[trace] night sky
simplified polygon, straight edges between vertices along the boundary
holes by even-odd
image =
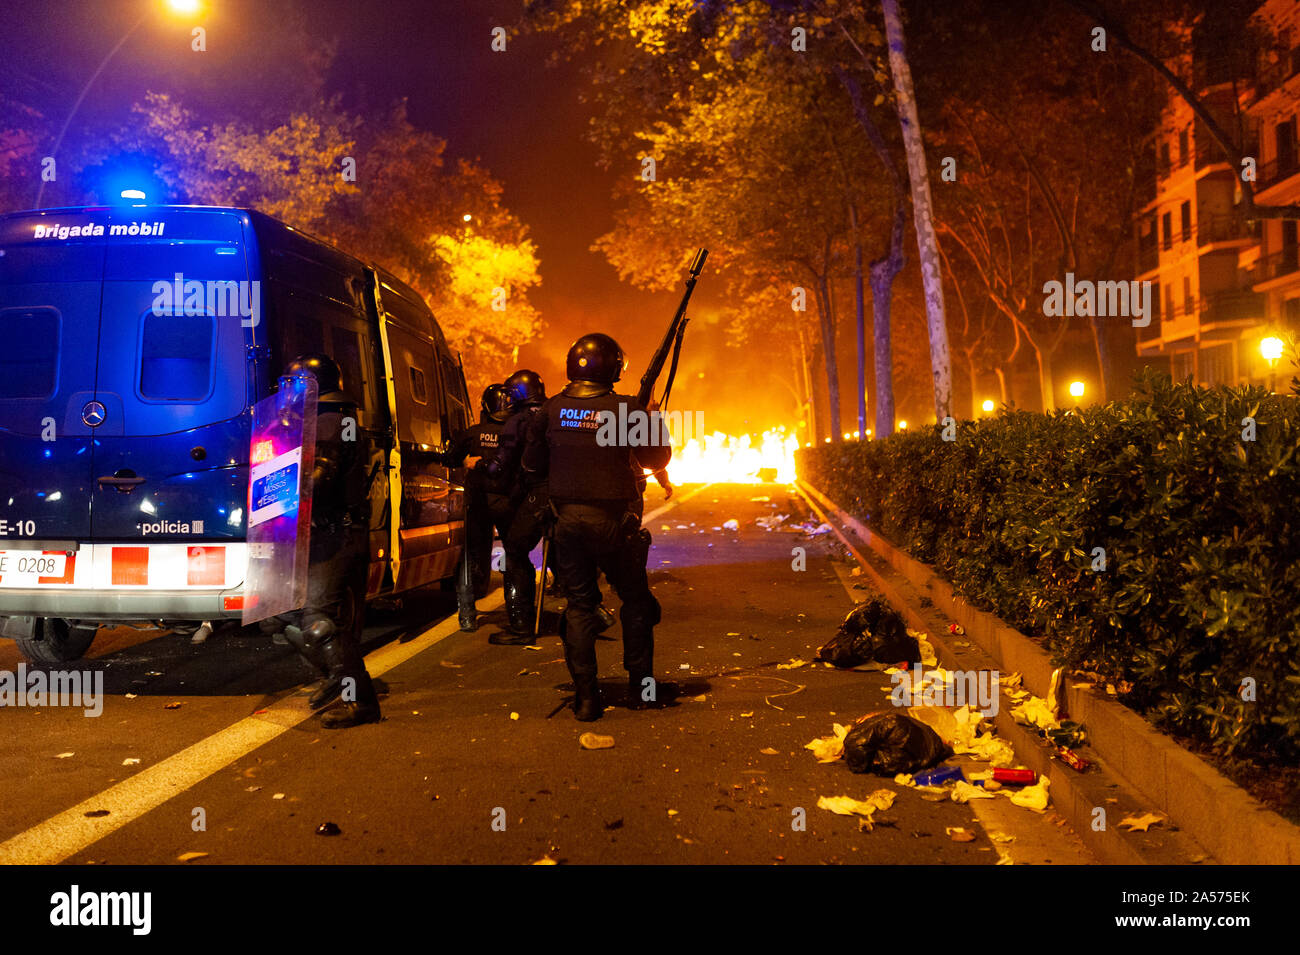
[[[161,12],[158,0],[100,0],[94,3],[49,2],[34,6],[6,3],[0,51],[15,98],[61,119],[104,54],[142,13],[148,17],[94,85],[74,123],[109,126],[148,90],[169,91],[203,118],[217,119],[234,103],[280,105],[301,69],[299,54],[282,46],[285,19],[299,15],[308,34],[321,43],[337,42],[337,53],[327,77],[327,92],[340,95],[346,108],[380,111],[395,100],[407,98],[411,122],[448,140],[448,156],[479,159],[505,186],[505,205],[529,226],[541,260],[542,286],[531,295],[546,323],[541,337],[520,350],[520,364],[540,371],[552,392],[563,384],[563,354],[574,337],[588,331],[606,331],[621,341],[631,360],[624,390],[633,390],[676,304],[678,293],[645,294],[620,283],[614,270],[588,246],[614,222],[610,195],[616,172],[597,168],[594,149],[584,139],[588,116],[580,64],[547,65],[556,37],[512,35],[506,54],[491,51],[491,28],[519,20],[520,0],[385,0],[381,4],[337,0],[214,0],[196,21],[208,30],[208,54],[189,51],[189,23]],[[708,429],[756,430],[793,420],[793,398],[771,375],[773,363],[790,378],[788,351],[727,347],[724,327],[709,324],[711,288],[705,268],[672,406],[705,410]],[[686,264],[698,241],[684,234],[679,248],[663,250]]]

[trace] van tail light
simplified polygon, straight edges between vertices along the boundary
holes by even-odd
[[[238,596],[227,596],[223,598],[223,609],[228,611],[245,609],[246,601],[246,597],[242,595]],[[258,602],[258,594],[247,598],[247,607],[251,608],[257,606]]]

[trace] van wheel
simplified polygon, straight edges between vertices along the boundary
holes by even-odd
[[[15,641],[20,651],[30,662],[38,664],[54,664],[70,662],[81,659],[89,649],[98,630],[98,625],[81,626],[61,618],[38,618],[31,638],[17,638]]]

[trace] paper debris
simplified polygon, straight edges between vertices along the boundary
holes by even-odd
[[[864,800],[857,800],[847,796],[818,797],[817,807],[841,815],[859,815],[864,817],[864,826],[869,832],[873,827],[873,814],[878,810],[889,810],[895,798],[895,793],[889,790],[881,789],[873,792]]]
[[[1147,832],[1151,826],[1157,825],[1167,820],[1167,816],[1148,812],[1140,816],[1128,816],[1120,821],[1118,825],[1127,827],[1129,832],[1138,831]]]
[[[186,852],[177,857],[179,862],[188,862],[197,859],[207,857],[209,854],[205,852],[192,851]]]
[[[833,727],[833,735],[828,737],[820,737],[806,744],[804,748],[813,752],[819,762],[832,762],[842,757],[844,746],[844,740],[850,728],[837,723]]]
[[[790,662],[783,664],[778,664],[776,668],[780,670],[791,669],[797,669],[806,665],[808,662],[800,658],[793,658]]]
[[[946,827],[945,832],[953,842],[971,842],[975,840],[975,835],[972,831],[962,827]]]
[[[1017,792],[1006,791],[1012,803],[1037,812],[1045,811],[1049,802],[1048,789],[1051,781],[1045,776],[1041,776],[1036,784],[1024,788]]]

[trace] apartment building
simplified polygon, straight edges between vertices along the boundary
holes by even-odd
[[[1191,378],[1199,384],[1268,384],[1271,370],[1259,347],[1263,338],[1293,335],[1300,330],[1300,251],[1295,220],[1246,220],[1242,213],[1242,169],[1230,162],[1183,99],[1171,93],[1159,126],[1149,141],[1136,227],[1138,280],[1150,281],[1159,316],[1138,333],[1138,355],[1147,361],[1167,364],[1175,379]],[[1256,160],[1256,204],[1300,203],[1300,155],[1296,127],[1300,101],[1300,0],[1268,0],[1252,17],[1266,40],[1254,67],[1247,72],[1210,53],[1187,57],[1182,70],[1219,127],[1243,138],[1246,154]]]

